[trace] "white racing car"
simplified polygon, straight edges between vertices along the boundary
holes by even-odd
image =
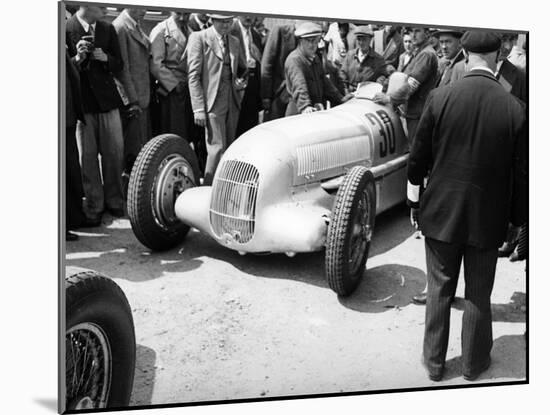
[[[325,268],[329,286],[339,295],[348,295],[355,289],[364,271],[375,221],[375,215],[406,200],[406,167],[408,156],[407,140],[400,119],[390,106],[381,106],[371,100],[382,86],[370,83],[359,87],[354,98],[332,109],[289,117],[260,124],[239,137],[225,152],[216,171],[212,186],[199,186],[198,164],[193,151],[184,139],[170,134],[154,137],[142,150],[131,173],[128,196],[128,211],[134,233],[143,244],[153,250],[165,250],[181,243],[192,226],[209,235],[219,243],[240,253],[286,253],[289,257],[301,252],[325,250]]]

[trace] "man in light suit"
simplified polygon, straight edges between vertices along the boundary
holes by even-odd
[[[207,159],[205,169],[204,185],[210,185],[219,161],[225,150],[231,143],[235,137],[241,102],[247,82],[247,66],[245,54],[237,38],[229,34],[232,22],[233,16],[210,14],[213,26],[205,30],[190,34],[188,49],[188,79],[195,124],[206,128]]]
[[[117,75],[118,80],[122,83],[126,98],[125,107],[121,110],[124,138],[124,176],[129,177],[133,164],[142,147],[150,138],[150,120],[149,115],[150,93],[150,68],[149,64],[150,50],[150,43],[148,38],[141,28],[140,24],[145,14],[145,9],[125,8],[113,22],[119,40],[122,59],[124,64],[122,69]]]
[[[423,352],[423,361],[431,380],[440,381],[444,373],[450,324],[451,303],[455,294],[462,261],[464,265],[465,293],[462,326],[462,370],[465,380],[474,380],[489,367],[492,344],[491,294],[495,278],[498,248],[505,238],[509,222],[518,227],[525,223],[527,215],[527,120],[524,104],[502,88],[495,76],[500,39],[494,32],[468,31],[462,38],[467,74],[455,84],[434,89],[429,95],[420,119],[408,162],[408,200],[412,209],[411,217],[417,217],[414,211],[419,208],[418,223],[425,237],[428,285]],[[430,171],[427,188],[419,198],[418,186],[422,184]]]
[[[156,89],[159,104],[157,134],[174,133],[193,144],[202,173],[206,159],[206,150],[204,140],[204,129],[194,123],[194,119],[189,90],[188,81],[187,56],[186,51],[190,35],[192,31],[189,25],[189,13],[177,11],[172,11],[169,18],[157,24],[150,33],[151,49],[151,73],[157,82]]]

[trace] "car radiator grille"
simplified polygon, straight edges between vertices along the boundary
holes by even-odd
[[[255,222],[255,211],[259,179],[258,169],[251,164],[235,160],[225,160],[214,178],[210,211],[210,220],[213,231],[219,238],[229,233],[238,243],[245,243],[251,240],[254,234]]]

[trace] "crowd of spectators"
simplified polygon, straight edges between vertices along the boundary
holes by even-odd
[[[164,133],[174,133],[186,139],[197,155],[204,185],[210,184],[221,155],[234,139],[259,123],[291,115],[315,111],[346,102],[361,83],[374,82],[382,84],[384,93],[378,96],[377,101],[383,104],[393,103],[401,115],[405,130],[411,143],[428,93],[434,88],[451,84],[464,75],[464,54],[460,45],[461,30],[367,24],[354,22],[303,21],[266,27],[264,19],[257,16],[211,15],[174,11],[149,30],[144,29],[146,9],[128,8],[120,10],[114,20],[108,21],[106,8],[84,5],[67,11],[66,31],[67,141],[67,240],[78,238],[69,230],[100,225],[103,213],[107,212],[116,217],[125,216],[125,202],[129,176],[139,151],[151,137]],[[518,34],[502,34],[502,48],[497,77],[504,88],[522,100],[526,100],[525,65],[526,45],[517,45]],[[391,78],[404,84],[396,88],[389,85]],[[395,96],[387,92],[400,91]]]

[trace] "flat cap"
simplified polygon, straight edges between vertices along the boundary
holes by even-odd
[[[322,30],[321,26],[315,23],[311,22],[305,22],[297,25],[295,32],[295,36],[301,38],[306,38],[320,36],[322,35]]]
[[[488,53],[496,51],[500,48],[501,43],[501,39],[496,33],[476,30],[472,30],[465,32],[461,39],[461,43],[464,49],[469,52],[476,53]]]
[[[353,32],[356,37],[359,36],[368,36],[373,37],[374,35],[374,33],[371,27],[367,25],[364,25],[356,27],[355,31]]]
[[[233,19],[234,15],[213,14],[208,14],[208,17],[215,20],[222,20]]]
[[[464,32],[464,31],[453,29],[438,29],[433,35],[439,38],[440,35],[450,35],[460,39],[463,36]]]

